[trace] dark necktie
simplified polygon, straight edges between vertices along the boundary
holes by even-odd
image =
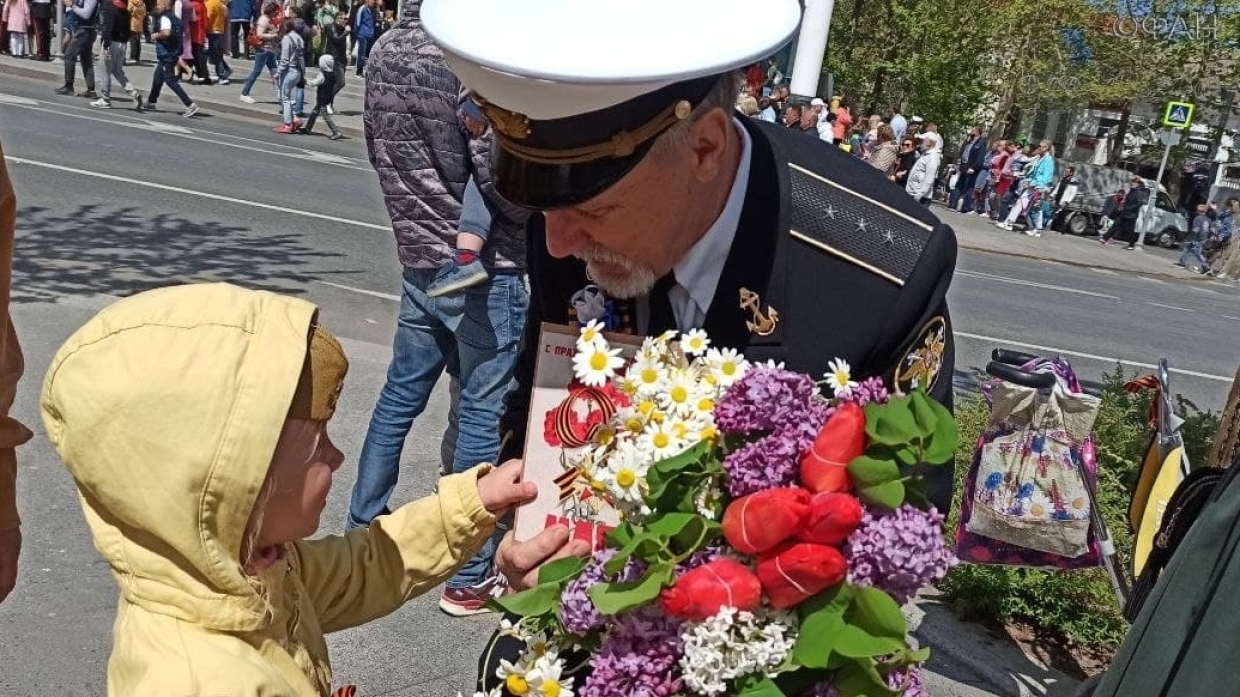
[[[674,312],[670,300],[669,291],[677,283],[673,272],[669,272],[655,283],[648,296],[649,312],[649,317],[645,334],[649,336],[658,336],[667,331],[674,330],[678,328]]]

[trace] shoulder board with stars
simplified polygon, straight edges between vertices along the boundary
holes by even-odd
[[[933,233],[932,226],[878,200],[866,196],[839,182],[833,181],[800,166],[790,163],[791,211],[789,234],[827,253],[862,267],[899,286],[911,275]]]

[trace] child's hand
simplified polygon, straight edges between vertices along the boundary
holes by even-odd
[[[479,497],[486,509],[495,516],[500,517],[512,507],[532,501],[537,495],[537,485],[532,482],[520,482],[524,465],[522,460],[514,459],[480,477],[477,484]]]

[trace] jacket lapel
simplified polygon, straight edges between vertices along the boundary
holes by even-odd
[[[754,315],[740,306],[740,289],[746,289],[760,295],[763,310],[770,293],[776,290],[771,283],[777,246],[783,227],[781,212],[787,209],[781,204],[786,196],[786,172],[778,172],[771,143],[756,125],[745,120],[742,124],[752,139],[752,152],[747,191],[740,220],[714,296],[704,322],[704,327],[715,345],[743,349],[755,338],[766,344],[777,339],[778,333],[768,337],[755,337],[745,323]]]

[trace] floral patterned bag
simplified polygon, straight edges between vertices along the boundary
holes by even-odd
[[[1062,359],[1025,364],[1024,371],[1054,373],[1058,379],[1052,390],[1039,390],[996,380],[983,387],[992,408],[990,420],[979,439],[966,482],[957,534],[957,554],[962,561],[1031,567],[1078,568],[1101,565],[1101,553],[1091,530],[1091,490],[1095,484],[1096,464],[1091,432],[1099,404],[1097,398],[1083,394],[1071,368]]]

